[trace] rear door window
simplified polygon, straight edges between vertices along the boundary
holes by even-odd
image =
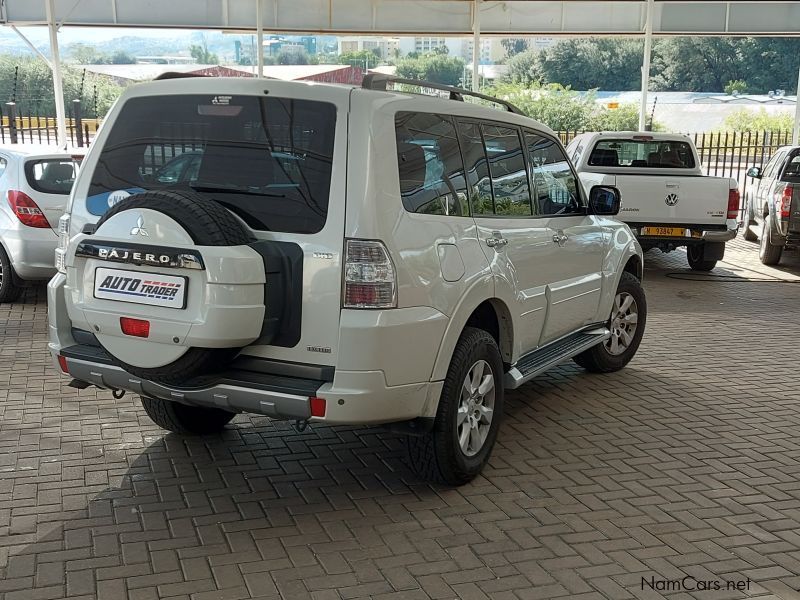
[[[610,167],[671,168],[692,169],[696,166],[692,147],[688,142],[672,140],[634,139],[606,139],[596,142],[588,161],[589,166]]]
[[[800,183],[800,152],[795,151],[786,163],[782,178],[785,181],[796,183]]]
[[[454,124],[449,117],[430,113],[401,112],[396,115],[396,141],[398,157],[398,168],[402,202],[408,212],[436,215],[469,216],[469,211],[464,168]]]
[[[149,190],[190,190],[218,202],[239,216],[253,229],[294,233],[316,233],[325,226],[328,210],[337,108],[331,103],[288,98],[245,96],[171,95],[134,98],[127,101],[116,118],[92,176],[87,206],[90,213],[102,216],[112,205],[131,194]]]
[[[28,185],[36,191],[49,194],[69,195],[77,173],[78,163],[69,157],[62,159],[42,159],[26,161],[24,169]]]
[[[484,139],[491,177],[495,208],[495,214],[501,216],[532,216],[530,187],[529,186],[524,153],[520,142],[519,131],[515,128],[503,127],[491,124],[483,124]]]
[[[557,142],[551,138],[526,130],[525,137],[531,167],[534,196],[534,206],[536,214],[546,216],[581,214],[585,212],[585,208],[578,190],[578,181],[568,159]]]
[[[477,216],[494,214],[494,203],[492,191],[492,184],[487,157],[480,126],[474,122],[464,122],[458,121],[458,128],[461,140],[465,166],[467,173],[467,179],[470,190],[472,213]]]

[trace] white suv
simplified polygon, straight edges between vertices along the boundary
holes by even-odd
[[[238,411],[327,424],[386,424],[408,434],[411,464],[423,478],[459,485],[476,476],[488,459],[502,418],[504,393],[570,357],[591,372],[609,372],[622,368],[636,353],[646,322],[641,249],[627,226],[612,218],[620,204],[616,189],[596,186],[586,198],[560,143],[549,129],[527,118],[509,104],[452,88],[425,87],[429,95],[409,93],[411,83],[376,76],[367,78],[362,88],[253,79],[195,78],[153,82],[129,88],[113,108],[83,164],[60,227],[59,272],[49,285],[50,350],[75,387],[95,386],[140,394],[145,411],[160,427],[187,435],[220,431]],[[188,152],[199,158],[195,173],[165,180],[157,175],[165,164]]]

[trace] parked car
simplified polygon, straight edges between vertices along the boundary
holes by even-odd
[[[0,303],[12,302],[18,298],[23,288],[34,282],[47,280],[55,274],[54,252],[58,243],[57,227],[59,218],[63,214],[83,151],[66,152],[57,150],[53,147],[17,144],[0,146],[0,257]]]
[[[800,246],[800,146],[787,146],[779,149],[763,168],[757,167],[750,168],[747,174],[756,180],[747,192],[743,218],[743,236],[747,241],[760,241],[759,257],[762,263],[768,265],[778,264],[785,249]]]
[[[646,322],[641,249],[628,227],[615,219],[620,197],[614,188],[598,186],[585,193],[554,132],[495,99],[501,110],[462,100],[471,92],[443,87],[450,99],[386,90],[389,78],[367,77],[363,88],[272,80],[203,78],[161,81],[129,87],[110,112],[81,169],[62,228],[58,274],[49,285],[50,348],[61,369],[74,378],[72,384],[139,393],[145,411],[160,427],[186,435],[219,431],[240,411],[305,423],[385,424],[408,435],[411,464],[423,478],[461,485],[478,474],[490,455],[503,413],[504,393],[569,358],[592,372],[612,372],[624,367],[637,351]],[[151,157],[170,156],[175,147],[189,142],[204,149],[195,180],[159,183]]]
[[[686,135],[648,132],[604,132],[580,134],[569,145],[567,151],[586,186],[604,184],[618,187],[622,196],[620,219],[630,226],[645,251],[655,247],[667,253],[680,247],[686,247],[689,266],[694,270],[710,272],[724,256],[725,243],[737,235],[740,197],[737,180],[729,178],[703,176],[700,159],[693,141]]]

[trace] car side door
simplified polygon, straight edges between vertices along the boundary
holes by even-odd
[[[755,195],[756,200],[752,209],[755,219],[759,226],[761,225],[772,194],[776,179],[779,175],[781,171],[781,167],[786,156],[786,151],[779,151],[770,159],[765,167],[761,178],[758,183],[758,187]]]
[[[473,218],[476,224],[480,243],[491,267],[495,282],[495,296],[507,306],[513,323],[513,334],[512,362],[538,346],[545,323],[547,310],[547,286],[554,276],[556,247],[552,240],[552,233],[544,221],[534,214],[524,150],[520,129],[512,125],[459,119],[458,128],[467,174]]]
[[[591,324],[598,310],[604,278],[602,268],[606,242],[603,228],[596,217],[591,214],[576,174],[561,145],[556,139],[540,132],[525,129],[524,134],[531,171],[535,210],[545,222],[551,234],[550,242],[556,250],[547,293],[548,311],[541,342],[548,343]]]

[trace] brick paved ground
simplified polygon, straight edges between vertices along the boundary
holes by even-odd
[[[676,280],[668,273],[686,273],[682,254],[647,254],[646,285],[650,306],[648,330],[637,359],[622,373],[592,377],[569,364],[509,395],[507,417],[486,476],[458,490],[431,487],[414,478],[403,465],[400,439],[376,429],[312,427],[301,435],[264,418],[240,416],[223,436],[188,440],[156,429],[131,396],[115,402],[109,393],[65,388],[45,351],[45,305],[41,289],[0,312],[0,596],[10,600],[60,598],[138,599],[349,598],[519,599],[546,598],[660,598],[662,593],[642,586],[642,578],[715,580],[739,582],[750,589],[664,593],[668,598],[800,598],[800,428],[799,285],[749,279],[800,279],[800,257],[792,255],[780,271],[759,266],[753,245],[737,241],[711,282]]]

